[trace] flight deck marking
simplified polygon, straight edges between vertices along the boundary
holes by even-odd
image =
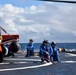
[[[14,68],[4,69],[0,69],[0,71],[3,71],[1,72],[5,71],[9,71],[22,70],[27,69],[38,68],[47,66],[52,65],[51,61],[50,63],[42,64],[42,65],[30,66],[26,67]]]
[[[5,62],[4,63],[0,63],[0,65],[4,65],[13,64],[23,64],[30,63],[34,63],[32,62],[7,62],[9,63]]]
[[[33,66],[24,67],[16,68],[3,69],[0,69],[0,71],[3,71],[1,72],[5,71],[9,71],[22,70],[27,69],[38,68],[48,66],[53,64],[51,63],[47,63],[45,64]],[[4,59],[7,60],[24,60],[33,62],[34,61],[42,61],[38,59],[20,59],[16,58],[18,59]],[[61,63],[76,63],[76,61],[61,61]],[[66,53],[68,54],[66,55],[72,56],[76,56],[75,54]],[[21,63],[23,63],[22,61]],[[6,64],[8,64],[7,62]],[[26,63],[26,62],[25,61],[25,63]],[[3,63],[2,62],[2,64],[3,64]]]
[[[8,61],[8,60],[16,60],[16,61],[19,61],[22,60],[22,61],[25,61],[25,62],[16,62],[15,61],[14,62],[12,61],[12,62],[8,62],[9,63],[5,62],[5,63],[0,63],[0,65],[6,65],[6,64],[24,64],[24,63],[33,63],[33,62],[40,62],[41,60],[40,59],[18,59],[17,57],[16,59],[12,58],[12,59],[4,59]],[[27,62],[26,62],[27,61]]]
[[[76,63],[76,61],[61,61],[61,63]]]
[[[6,65],[10,63],[0,63],[0,65],[4,65],[5,64]]]
[[[42,61],[39,59],[17,59],[19,58],[13,59],[14,58],[10,59],[4,59],[7,60],[23,60],[26,61],[24,60],[29,61]]]
[[[64,56],[66,57],[71,57],[76,56],[76,54],[66,53],[67,55]]]

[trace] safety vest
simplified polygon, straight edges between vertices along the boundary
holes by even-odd
[[[0,45],[0,52],[2,52],[2,47]]]

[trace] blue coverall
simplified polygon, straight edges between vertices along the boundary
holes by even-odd
[[[26,54],[27,57],[35,55],[34,54],[34,45],[31,43],[28,44],[26,50],[27,48],[27,56]]]
[[[59,62],[60,61],[59,57],[59,53],[58,49],[59,49],[56,45],[55,47],[51,47],[51,48],[53,51],[53,61],[58,61]]]
[[[47,52],[50,54],[47,54],[51,57],[50,58],[49,60],[53,60],[52,59],[53,50],[50,44],[48,44],[47,47]]]
[[[40,51],[41,61],[44,62],[45,57],[48,61],[48,54],[46,54],[47,50],[47,45],[42,44],[40,47]]]

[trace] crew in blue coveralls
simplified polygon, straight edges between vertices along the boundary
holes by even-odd
[[[25,57],[34,56],[34,50],[33,39],[30,39],[29,41],[29,45],[28,43],[26,50],[27,48],[27,53]]]
[[[59,49],[56,44],[57,43],[52,42],[51,45],[52,48],[51,48],[53,51],[53,56],[52,54],[53,58],[53,61],[58,61],[59,62],[60,61],[59,56]]]
[[[49,52],[48,56],[48,60],[53,63],[54,63],[52,58],[53,52],[53,50],[50,43],[48,43],[47,48],[48,54]]]
[[[45,63],[44,62],[45,59],[48,63],[49,59],[49,54],[47,50],[47,46],[48,42],[47,40],[44,40],[40,47],[40,51],[41,63]]]

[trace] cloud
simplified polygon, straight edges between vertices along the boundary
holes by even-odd
[[[49,3],[47,2],[41,5],[35,6],[37,5],[33,5],[29,7],[21,8],[23,7],[18,7],[14,6],[11,4],[0,5],[0,23],[3,28],[6,29],[7,32],[11,34],[19,34],[20,36],[20,42],[28,42],[29,39],[32,38],[36,41],[34,42],[41,42],[45,39],[47,39],[51,42],[53,40],[57,42],[76,42],[76,22],[75,17],[76,19],[76,14],[75,5],[71,4],[64,4],[58,3],[60,4],[54,3]]]

